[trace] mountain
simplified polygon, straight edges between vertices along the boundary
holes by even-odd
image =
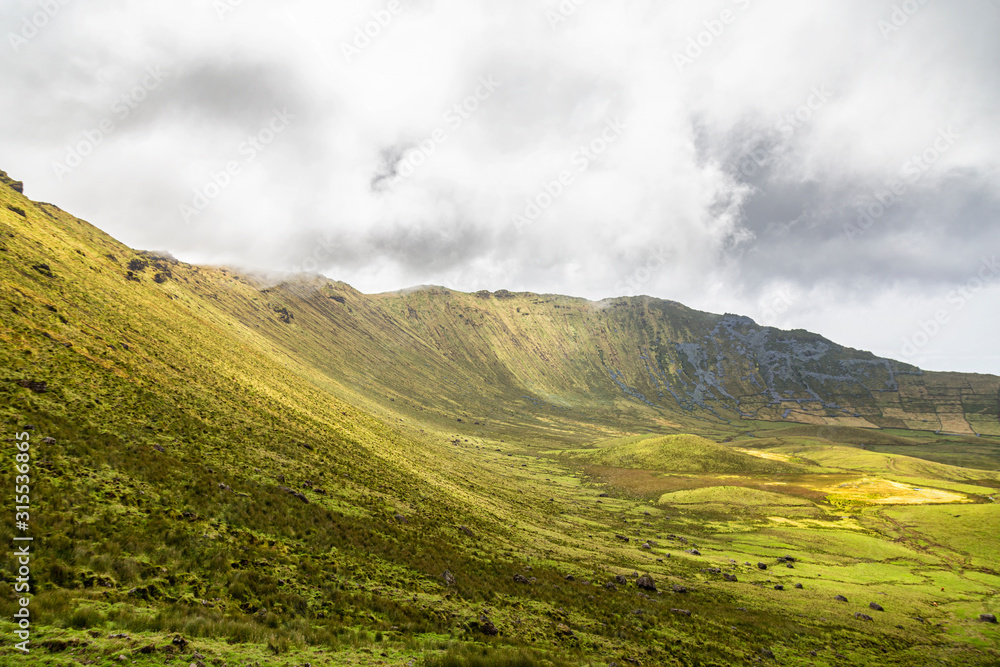
[[[786,660],[812,650],[846,654],[845,664],[915,664],[930,654],[990,665],[998,642],[977,615],[995,609],[997,537],[980,528],[996,520],[1000,377],[926,371],[840,346],[812,333],[760,327],[746,317],[700,313],[673,302],[644,297],[600,301],[502,291],[465,294],[433,286],[374,296],[317,276],[274,282],[242,271],[185,264],[165,253],[133,250],[54,205],[30,201],[19,183],[0,171],[0,413],[8,441],[30,441],[31,511],[27,530],[5,522],[0,538],[32,535],[31,664],[72,653],[82,660],[162,664],[165,659],[222,663],[447,664],[743,664],[772,654]],[[887,615],[866,626],[855,603],[884,581],[898,584],[881,599]],[[16,561],[4,561],[0,617],[11,620],[19,607]],[[0,470],[13,483],[15,459],[11,444]],[[951,636],[934,623],[962,628]]]

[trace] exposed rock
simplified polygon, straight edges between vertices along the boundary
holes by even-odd
[[[527,584],[529,583],[528,579],[524,576],[518,573],[513,576],[513,579],[516,583]]]
[[[803,589],[803,584],[799,583],[796,583],[794,587],[797,589]]]
[[[774,653],[770,649],[762,648],[760,652],[762,656],[768,659],[775,659]]]
[[[158,444],[154,444],[152,448],[158,452],[163,453],[166,451],[164,447]]]
[[[394,519],[398,522],[403,523],[408,523],[408,519],[403,515],[398,513],[394,515]]]
[[[848,602],[848,599],[842,595],[838,595],[833,599],[844,602]]]
[[[872,617],[866,614],[860,612],[856,612],[854,615],[856,619],[864,621],[873,621]]]
[[[640,548],[645,550],[649,550],[653,548],[652,547],[648,541],[644,543],[643,543]]]
[[[784,589],[784,586],[780,584],[774,586],[774,590],[781,591],[785,590]]]
[[[617,590],[617,588],[613,582],[607,582],[605,585],[606,588],[610,590],[615,591]]]
[[[306,496],[300,492],[294,490],[283,486],[279,486],[278,489],[295,497],[305,503],[309,502]]]
[[[615,579],[619,585],[627,585],[628,581],[626,577],[620,574],[615,576]]]
[[[18,383],[21,387],[29,389],[36,393],[44,393],[48,390],[47,383],[43,381],[30,380],[26,379],[18,380]]]
[[[670,612],[678,614],[680,615],[691,616],[691,610],[673,608]]]
[[[574,632],[566,625],[561,623],[556,626],[555,633],[557,637],[564,638],[570,638],[574,637]]]
[[[658,592],[654,581],[650,574],[646,573],[639,577],[636,583],[637,586],[642,589],[654,592]]]
[[[727,573],[723,573],[723,577],[726,581],[733,582],[737,582],[738,578],[734,575]]]
[[[602,493],[597,497],[605,498],[609,497],[609,494],[607,493]]]
[[[627,536],[616,534],[616,538],[621,541],[627,543],[631,540]]]
[[[762,562],[758,562],[757,567],[758,569],[763,570],[767,570],[768,566]]]
[[[998,624],[997,618],[994,614],[984,613],[979,616],[979,621],[992,624]]]
[[[565,580],[570,581],[574,581],[575,579],[575,577],[571,574],[569,574],[565,576]]]
[[[677,593],[686,593],[689,591],[688,590],[685,586],[677,584],[673,584],[675,585],[672,585],[672,590]]]
[[[493,637],[498,635],[499,631],[496,627],[485,615],[481,615],[479,619],[480,624],[479,629],[484,635]]]
[[[885,611],[883,607],[877,603],[873,602],[872,601],[869,605],[870,608],[876,611],[881,611],[879,612]]]
[[[687,553],[694,555],[700,556],[701,554],[699,550],[693,548],[691,549],[686,550]]]
[[[45,437],[40,441],[44,444],[48,445],[52,445],[56,443],[55,439],[51,437]]]
[[[460,525],[459,530],[471,538],[474,538],[475,536],[472,530],[468,527],[464,525]]]
[[[456,580],[453,574],[449,570],[445,570],[442,576],[447,586],[456,586]]]

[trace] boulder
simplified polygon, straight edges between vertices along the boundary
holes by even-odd
[[[524,584],[528,584],[529,582],[527,578],[523,574],[518,573],[513,576],[513,581],[517,583]]]
[[[873,621],[874,619],[870,616],[860,612],[858,612],[853,615],[856,619],[864,621]]]
[[[998,622],[996,617],[994,614],[984,613],[979,616],[979,621],[992,624],[997,624]]]
[[[873,602],[872,601],[869,605],[870,608],[876,611],[881,611],[879,612],[885,611],[883,607],[877,603]]]
[[[768,566],[762,562],[758,562],[757,564],[757,568],[761,570],[767,570]]]
[[[656,586],[652,576],[647,573],[639,577],[636,584],[641,589],[653,592],[657,592]]]
[[[844,602],[848,602],[848,599],[842,595],[838,595],[833,599]]]

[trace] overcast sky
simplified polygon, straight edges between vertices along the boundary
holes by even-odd
[[[672,299],[703,310],[746,314],[767,325],[814,330],[838,342],[933,369],[1000,373],[1000,265],[1000,0],[719,0],[715,1],[483,0],[179,0],[129,3],[106,0],[6,0],[0,4],[4,41],[0,48],[0,167],[25,183],[28,196],[57,204],[136,248],[169,251],[182,260],[276,271],[307,270],[345,281],[368,293],[433,283],[465,291],[505,288],[600,298],[641,293]]]

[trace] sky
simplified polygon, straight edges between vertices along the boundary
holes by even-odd
[[[839,343],[932,369],[1000,374],[1000,170],[1000,0],[687,1],[487,0],[182,0],[124,3],[107,0],[6,0],[0,4],[0,164],[36,200],[53,202],[135,248],[169,252],[181,260],[261,271],[320,273],[371,293],[430,283],[464,291],[508,289],[601,298],[647,294],[708,311],[744,314],[767,326],[815,331]]]

